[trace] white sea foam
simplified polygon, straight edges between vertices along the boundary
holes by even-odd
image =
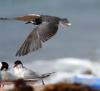
[[[61,58],[63,59],[49,60],[50,61],[46,60],[41,60],[33,61],[30,63],[26,62],[28,63],[25,63],[26,66],[35,71],[39,73],[53,72],[57,72],[51,76],[51,77],[46,80],[48,83],[48,80],[51,84],[53,82],[56,83],[54,82],[64,81],[68,81],[73,82],[72,79],[74,75],[79,75],[88,70],[89,70],[94,74],[92,75],[100,76],[100,69],[99,64],[90,60],[86,59],[70,58]]]

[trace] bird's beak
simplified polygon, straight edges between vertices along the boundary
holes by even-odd
[[[12,67],[15,68],[17,66],[15,65]]]
[[[68,27],[72,25],[70,22],[66,23],[62,23],[61,21],[60,25],[64,27],[68,26],[66,27]]]
[[[67,23],[67,26],[71,26],[72,25],[69,21],[69,23]]]
[[[72,25],[69,21],[68,23],[63,23],[63,27],[64,26],[70,27]]]

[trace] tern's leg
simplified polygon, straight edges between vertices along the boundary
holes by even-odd
[[[44,82],[42,78],[42,85],[46,85],[45,84]]]
[[[3,88],[4,86],[4,84],[1,80],[0,82],[0,88]]]

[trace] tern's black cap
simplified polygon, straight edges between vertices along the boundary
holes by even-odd
[[[21,61],[20,60],[16,60],[14,64],[15,64],[14,67],[20,64],[22,64],[23,65]]]
[[[9,66],[7,62],[2,62],[1,61],[2,65],[0,70],[2,71],[4,69],[8,70]]]

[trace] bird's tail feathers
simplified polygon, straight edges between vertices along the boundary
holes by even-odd
[[[52,72],[50,73],[45,73],[40,75],[40,78],[46,78],[50,76],[56,72]]]

